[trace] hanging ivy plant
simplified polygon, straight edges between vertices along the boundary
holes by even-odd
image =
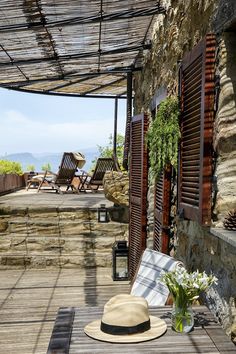
[[[147,139],[149,150],[149,155],[150,163],[152,174],[155,179],[159,174],[166,164],[171,163],[177,169],[178,147],[178,143],[180,135],[179,123],[178,121],[179,115],[179,111],[178,98],[174,96],[171,96],[162,101],[158,108],[157,113],[155,118],[149,127],[147,135]]]

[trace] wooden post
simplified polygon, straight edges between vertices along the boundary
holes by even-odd
[[[113,145],[113,157],[115,165],[116,170],[119,171],[120,169],[119,162],[118,164],[117,151],[117,126],[118,108],[118,97],[115,98],[114,113],[114,128]]]
[[[114,128],[113,145],[113,154],[114,158],[117,158],[117,123],[118,107],[118,98],[115,98],[114,113]]]
[[[132,72],[128,72],[127,75],[127,114],[126,125],[125,142],[124,149],[123,166],[127,171],[128,169],[128,159],[129,155],[130,139],[130,123],[132,115]]]

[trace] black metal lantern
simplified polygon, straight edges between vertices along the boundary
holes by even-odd
[[[127,242],[125,241],[118,241],[113,244],[112,254],[113,258],[113,280],[128,280],[129,278],[128,270],[129,266],[128,262],[129,260],[128,255],[128,251]]]
[[[102,223],[106,223],[109,222],[109,218],[108,211],[105,205],[106,204],[100,204],[100,207],[98,209],[98,222]]]

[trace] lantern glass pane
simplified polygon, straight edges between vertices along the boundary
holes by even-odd
[[[117,257],[116,260],[116,276],[120,278],[127,277],[128,273],[128,258],[126,257]]]
[[[105,222],[106,220],[106,211],[100,211],[99,218],[101,222]]]

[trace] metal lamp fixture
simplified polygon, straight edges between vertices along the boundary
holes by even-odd
[[[128,270],[129,264],[128,251],[127,242],[125,241],[118,241],[113,244],[112,252],[113,266],[113,280],[128,280],[129,278]]]
[[[109,222],[109,216],[108,211],[105,205],[106,204],[100,204],[100,207],[98,209],[98,222],[103,223],[105,223]]]

